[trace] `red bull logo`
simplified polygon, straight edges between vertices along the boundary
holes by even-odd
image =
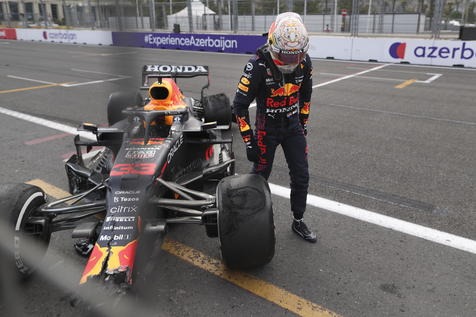
[[[310,111],[310,104],[309,102],[305,102],[303,105],[303,106],[300,111],[301,114],[304,114],[309,115]]]
[[[266,101],[266,107],[269,108],[278,108],[290,106],[298,103],[300,101],[299,100],[298,96],[290,96],[280,100],[276,100],[273,98],[267,98]]]
[[[246,121],[245,117],[241,117],[237,116],[238,123],[239,127],[239,130],[242,132],[250,130],[250,126],[249,125]]]
[[[81,284],[85,283],[87,281],[88,277],[100,274],[103,263],[105,260],[107,256],[107,248],[103,248],[101,247],[96,243],[90,256],[87,264],[84,270],[83,274],[81,278],[80,283]]]
[[[282,87],[275,89],[271,89],[271,96],[269,97],[286,97],[291,95],[299,91],[300,87],[301,86],[290,83],[287,83],[282,86]]]
[[[263,156],[267,153],[267,149],[266,144],[264,141],[265,136],[266,138],[267,132],[264,130],[258,130],[257,133],[257,144],[260,151],[260,164],[266,164],[266,160]]]

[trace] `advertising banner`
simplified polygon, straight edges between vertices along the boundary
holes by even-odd
[[[352,38],[348,37],[317,36],[310,36],[310,47],[308,53],[312,58],[323,58],[345,60],[352,60]]]
[[[455,66],[476,67],[476,42],[472,41],[430,40],[420,40],[394,39],[386,42],[384,52],[387,57],[387,61],[400,62],[408,62],[414,64],[421,64],[447,66]]]
[[[78,30],[47,29],[17,29],[17,39],[19,40],[42,41],[59,43],[78,44],[112,45],[112,37],[110,31],[100,31]]]
[[[16,30],[17,29],[9,28],[0,28],[0,39],[4,39],[15,40],[17,39]]]
[[[476,41],[444,40],[422,39],[394,38],[322,37],[318,36],[310,36],[310,44],[309,55],[314,58],[332,58],[345,60],[366,61],[372,61],[396,63],[407,63],[421,65],[455,66],[476,67]]]
[[[261,36],[234,35],[198,34],[157,33],[112,32],[113,45],[122,46],[128,46],[150,48],[173,49],[179,49],[195,51],[223,52],[232,53],[247,53],[251,54],[255,52],[257,48],[265,43],[267,37]]]

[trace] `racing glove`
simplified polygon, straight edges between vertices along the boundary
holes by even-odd
[[[253,131],[250,126],[249,114],[247,111],[241,115],[237,114],[236,118],[242,138],[246,146],[247,159],[252,162],[258,162],[258,149],[253,135]]]
[[[247,159],[252,162],[257,163],[258,161],[258,150],[255,142],[251,142],[248,144],[246,144],[246,149]]]

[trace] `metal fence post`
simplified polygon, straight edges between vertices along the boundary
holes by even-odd
[[[188,16],[189,28],[189,32],[192,33],[193,31],[193,21],[192,10],[192,6],[191,1],[193,0],[188,0],[187,3]]]
[[[149,2],[150,12],[150,26],[152,31],[155,31],[156,25],[156,15],[155,4],[154,0],[150,0]]]
[[[233,0],[232,8],[233,14],[233,33],[237,33],[238,31],[238,9],[237,0]]]

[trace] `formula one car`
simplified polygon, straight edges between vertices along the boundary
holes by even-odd
[[[139,258],[151,252],[143,249],[154,245],[145,241],[160,243],[170,224],[196,224],[204,226],[209,237],[219,237],[223,262],[232,269],[245,269],[264,265],[274,257],[275,238],[272,206],[269,187],[264,179],[257,175],[235,175],[232,145],[231,112],[228,98],[223,94],[207,96],[209,84],[208,67],[201,65],[145,65],[142,72],[142,83],[138,91],[112,93],[107,104],[109,127],[103,128],[85,122],[74,140],[76,152],[65,164],[71,196],[49,203],[43,190],[33,185],[23,184],[3,186],[0,196],[1,217],[13,227],[15,264],[21,275],[29,275],[35,267],[24,252],[23,243],[25,236],[43,243],[35,256],[38,260],[45,254],[52,232],[73,228],[72,234],[78,251],[89,258],[79,283],[84,284],[91,280],[112,280],[119,285],[132,285],[141,263]],[[176,79],[203,76],[208,79],[198,99],[183,96]],[[85,159],[82,150],[90,151],[94,147],[104,147],[92,159]],[[91,139],[84,138],[86,132],[95,137]]]

